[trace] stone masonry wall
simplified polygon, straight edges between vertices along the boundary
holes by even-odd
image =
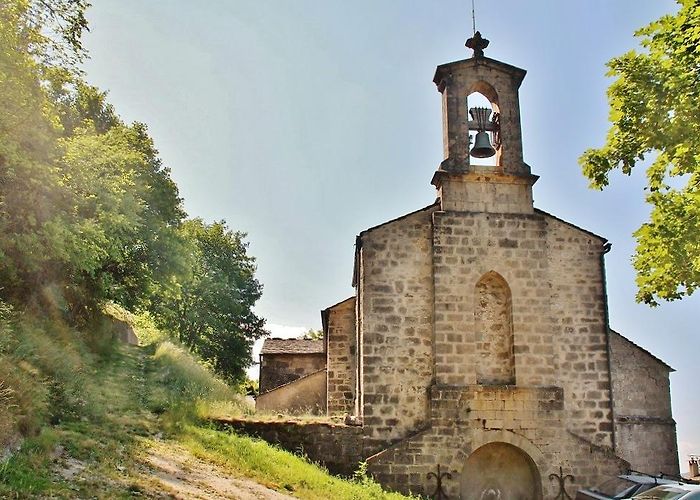
[[[537,213],[532,215],[458,212],[435,212],[433,216],[434,233],[435,327],[435,369],[437,384],[469,386],[476,383],[476,366],[485,360],[477,358],[475,331],[476,285],[486,273],[498,273],[511,289],[515,377],[517,386],[559,386],[564,388],[568,429],[597,444],[612,445],[612,427],[606,338],[603,278],[600,258],[603,240],[552,217]]]
[[[458,174],[454,173],[446,174],[440,174],[436,180],[442,204],[443,211],[474,212],[514,213],[533,214],[532,179],[525,177],[508,176],[479,168],[476,172]]]
[[[261,357],[259,388],[261,394],[268,391],[297,379],[303,376],[313,373],[325,368],[326,364],[326,357],[324,353],[316,354],[268,354]]]
[[[355,327],[355,298],[353,297],[330,308],[328,312],[327,351],[327,387],[328,401],[327,410],[329,415],[349,413],[353,413],[354,405],[355,372],[356,362]]]
[[[439,384],[468,385],[476,383],[476,364],[485,360],[478,357],[475,335],[476,284],[486,273],[497,272],[511,288],[512,302],[515,381],[518,386],[560,386],[564,389],[569,429],[597,444],[612,445],[612,427],[606,338],[603,277],[600,259],[603,240],[549,216],[542,215],[436,212],[434,216],[435,290],[435,339],[436,379]]]
[[[352,475],[364,457],[362,443],[362,428],[328,423],[307,423],[295,421],[278,421],[268,422],[240,419],[213,419],[214,423],[223,429],[231,429],[239,433],[260,438],[272,444],[277,444],[282,448],[293,453],[307,456],[311,461],[323,464],[331,473],[348,476]]]
[[[494,111],[500,112],[502,148],[498,152],[498,160],[504,172],[519,174],[530,170],[524,163],[522,155],[522,141],[518,89],[520,81],[515,80],[521,71],[510,66],[492,61],[493,65],[483,64],[473,58],[438,67],[436,75],[438,87],[442,94],[443,116],[443,139],[445,158],[449,160],[449,164],[444,166],[448,169],[453,166],[463,167],[469,164],[469,152],[470,148],[467,124],[469,120],[468,111],[469,104],[465,105],[465,99],[474,92],[479,92],[495,104]]]
[[[602,256],[604,240],[547,215],[547,249],[552,287],[550,292],[552,323],[552,333],[554,337],[557,376],[563,378],[563,386],[568,396],[566,401],[570,430],[595,443],[612,446],[613,424],[608,350],[605,279]]]
[[[361,233],[361,276],[359,293],[362,322],[360,335],[363,342],[362,362],[363,404],[362,412],[366,437],[370,446],[379,446],[405,436],[423,424],[428,417],[428,391],[433,375],[432,336],[433,308],[432,291],[431,213],[436,207],[432,206],[402,218]]]
[[[557,483],[549,479],[549,474],[558,473],[560,465],[564,473],[575,475],[574,483],[566,482],[567,491],[572,497],[578,488],[598,483],[626,469],[628,464],[614,455],[611,448],[594,445],[567,430],[564,391],[558,387],[523,388],[510,386],[491,386],[473,385],[466,387],[434,386],[431,390],[431,418],[429,428],[369,458],[369,470],[377,480],[389,488],[406,493],[411,492],[424,495],[432,494],[435,488],[435,478],[428,478],[428,473],[436,473],[438,463],[442,472],[448,472],[451,477],[444,480],[443,487],[450,498],[460,498],[462,486],[465,465],[469,456],[483,445],[491,443],[508,443],[529,456],[535,464],[545,498],[552,498],[559,492]],[[492,464],[493,467],[501,468],[508,464]]]
[[[618,454],[630,462],[634,469],[651,473],[663,472],[673,474],[679,473],[675,424],[671,412],[670,387],[669,374],[670,368],[616,332],[611,332],[610,337],[616,440]]]
[[[327,385],[326,378],[326,373],[323,369],[297,379],[259,395],[256,400],[256,411],[281,412],[288,414],[307,414],[322,415],[326,413],[326,403],[327,399],[326,392]]]
[[[436,380],[438,384],[461,386],[476,384],[477,354],[475,332],[475,322],[477,307],[476,284],[488,273],[498,273],[511,289],[515,376],[517,385],[553,385],[551,336],[542,340],[542,334],[550,329],[547,312],[548,296],[541,297],[527,286],[539,282],[546,288],[546,270],[539,267],[544,253],[544,222],[541,217],[476,213],[437,212],[433,214],[434,224],[433,240],[435,285],[435,340]]]

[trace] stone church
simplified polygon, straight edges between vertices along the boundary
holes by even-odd
[[[401,491],[432,495],[439,486],[451,498],[486,499],[549,499],[559,494],[562,480],[570,493],[579,487],[594,485],[625,469],[679,474],[675,427],[671,412],[669,375],[674,369],[609,327],[603,255],[611,248],[605,238],[534,207],[532,189],[538,178],[523,159],[518,91],[527,71],[483,56],[487,43],[478,33],[466,43],[475,52],[470,58],[438,66],[433,79],[442,98],[444,158],[431,178],[438,195],[435,203],[366,230],[357,236],[353,278],[354,296],[322,311],[326,359],[325,407],[329,415],[348,414],[348,420],[362,426],[362,445],[371,473],[385,486]],[[473,106],[476,93],[486,98],[491,107]],[[492,157],[491,165],[478,164],[474,157]]]

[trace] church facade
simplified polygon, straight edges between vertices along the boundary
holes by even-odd
[[[451,498],[535,499],[556,497],[562,480],[568,491],[594,485],[628,468],[654,473],[679,473],[676,437],[670,402],[669,366],[609,327],[603,255],[611,248],[606,239],[533,207],[532,188],[537,179],[523,159],[518,91],[526,71],[483,56],[484,41],[477,36],[470,40],[475,56],[438,67],[433,78],[442,99],[444,158],[431,180],[438,193],[436,203],[362,232],[357,238],[353,278],[354,296],[322,311],[326,356],[326,407],[328,414],[347,414],[350,422],[362,425],[363,447],[370,471],[385,487],[432,496],[438,487]],[[470,101],[477,92],[487,99],[491,108],[473,107]],[[491,165],[476,165],[472,155],[495,157]]]
[[[327,350],[327,412],[351,414],[362,424],[370,471],[383,483],[403,491],[433,494],[439,464],[442,490],[452,498],[539,498],[556,496],[561,476],[574,476],[566,481],[568,489],[593,485],[627,467],[647,472],[679,473],[675,428],[671,413],[668,365],[609,328],[603,255],[611,248],[606,239],[533,207],[532,187],[537,179],[523,159],[518,91],[526,71],[483,56],[480,37],[473,38],[474,57],[439,66],[433,78],[442,99],[444,159],[431,180],[438,193],[436,203],[362,232],[357,238],[353,282],[356,295],[322,312]],[[494,166],[475,165],[470,152],[481,146],[493,148]],[[473,111],[468,100],[478,92],[492,105],[486,112]],[[478,133],[485,132],[493,145],[481,142]],[[473,149],[470,133],[477,133]]]

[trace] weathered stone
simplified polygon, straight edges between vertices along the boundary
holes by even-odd
[[[268,442],[275,444],[288,451],[308,457],[311,461],[320,463],[326,467],[331,473],[349,476],[354,472],[365,457],[362,442],[362,427],[325,423],[307,423],[275,421],[271,422],[245,419],[216,419],[212,421],[223,429],[231,429],[237,432],[262,439]]]
[[[576,476],[568,491],[596,484],[631,465],[652,472],[678,473],[674,423],[671,417],[667,365],[608,329],[603,256],[607,249],[605,239],[535,208],[531,195],[536,178],[522,158],[518,89],[525,71],[484,57],[439,66],[435,80],[442,95],[445,157],[433,179],[438,195],[437,203],[362,232],[357,239],[353,283],[357,295],[323,312],[327,346],[329,412],[351,411],[362,425],[362,452],[374,477],[389,488],[426,495],[435,491],[428,472],[449,472],[443,486],[450,497],[477,498],[491,488],[505,499],[512,495],[536,499],[557,496],[557,485],[548,478],[559,471]],[[500,115],[500,146],[493,166],[475,166],[469,156],[469,119],[464,101],[475,91],[484,95]],[[522,477],[527,489],[520,490],[513,477]]]

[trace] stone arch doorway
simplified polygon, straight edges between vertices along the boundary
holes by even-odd
[[[465,500],[539,500],[543,499],[540,474],[535,463],[529,455],[516,446],[502,442],[493,442],[482,446],[473,452],[468,458],[464,466],[460,479],[460,499]]]

